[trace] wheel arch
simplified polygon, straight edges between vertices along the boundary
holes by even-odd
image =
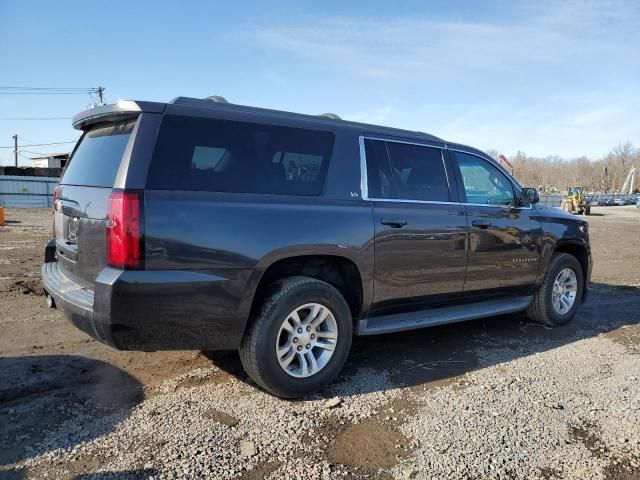
[[[572,241],[562,241],[557,244],[552,255],[559,253],[566,253],[576,257],[581,266],[584,279],[587,281],[589,269],[589,253],[588,249],[584,243],[577,241]]]
[[[363,313],[365,306],[365,293],[362,272],[354,260],[344,256],[332,254],[315,254],[311,255],[300,255],[284,257],[273,261],[263,269],[254,289],[249,314],[249,318],[245,327],[245,331],[250,326],[256,310],[261,305],[265,298],[266,287],[279,279],[294,276],[305,276],[325,281],[340,291],[349,306],[354,323],[358,320]]]

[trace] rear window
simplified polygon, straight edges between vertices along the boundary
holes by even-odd
[[[61,184],[106,187],[113,187],[119,166],[136,120],[96,127],[88,131],[83,137],[78,147],[72,157],[61,179]]]
[[[334,135],[328,132],[242,122],[177,116],[164,116],[147,181],[147,189],[179,190],[300,195],[317,195],[321,193],[334,144]]]

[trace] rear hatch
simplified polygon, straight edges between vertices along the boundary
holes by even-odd
[[[106,239],[105,224],[109,198],[115,183],[117,174],[134,126],[135,119],[116,123],[100,124],[87,129],[79,142],[61,179],[54,205],[54,229],[58,264],[65,272],[83,286],[92,288],[96,277],[106,264]]]

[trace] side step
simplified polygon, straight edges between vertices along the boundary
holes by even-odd
[[[396,332],[452,323],[510,313],[518,312],[526,309],[532,300],[532,296],[523,296],[494,300],[490,300],[458,306],[454,306],[423,310],[406,313],[386,315],[358,320],[356,335],[372,335]]]

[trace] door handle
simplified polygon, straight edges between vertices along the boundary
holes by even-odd
[[[381,224],[390,226],[393,228],[400,228],[404,226],[408,223],[406,219],[392,218],[382,218],[380,221]]]
[[[491,226],[492,225],[491,222],[484,220],[473,220],[472,222],[472,226],[479,228],[485,229]]]

